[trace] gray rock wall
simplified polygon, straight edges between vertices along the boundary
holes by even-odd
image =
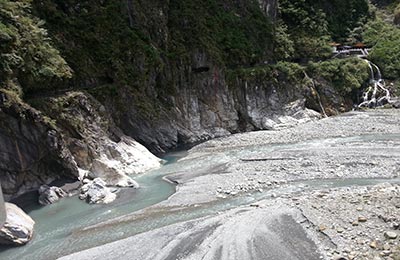
[[[62,176],[67,176],[69,177],[78,176],[78,168],[71,154],[67,148],[61,133],[53,126],[49,119],[43,116],[40,112],[5,92],[0,90],[0,180],[4,196],[6,200],[29,190],[37,189],[41,184],[50,182]]]

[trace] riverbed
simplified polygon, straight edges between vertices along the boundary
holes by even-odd
[[[186,154],[172,155],[171,163],[158,170],[136,177],[136,181],[142,186],[139,190],[123,190],[116,201],[109,205],[87,205],[75,197],[65,199],[53,205],[29,210],[29,214],[36,222],[36,232],[33,241],[24,247],[2,250],[0,259],[52,259],[94,247],[65,259],[99,259],[108,255],[107,259],[124,259],[117,251],[125,252],[130,259],[174,259],[179,256],[183,259],[202,259],[201,246],[209,238],[214,236],[219,226],[225,227],[222,237],[228,232],[225,226],[231,224],[219,218],[231,219],[235,225],[242,226],[247,217],[273,224],[264,228],[265,233],[255,233],[259,236],[270,236],[266,247],[277,248],[272,242],[274,237],[291,236],[285,230],[285,225],[295,231],[299,239],[287,244],[283,243],[279,250],[270,250],[271,255],[256,248],[257,242],[253,246],[255,259],[278,256],[282,259],[294,259],[292,252],[305,252],[302,259],[316,259],[327,256],[320,248],[319,238],[315,233],[306,232],[297,224],[302,218],[295,206],[282,200],[296,198],[312,198],[311,194],[319,190],[336,192],[349,187],[369,187],[382,183],[398,184],[400,157],[400,113],[394,110],[347,113],[341,116],[312,122],[289,129],[248,133],[210,141],[195,147]],[[182,239],[172,239],[181,234],[191,234],[185,226],[195,222],[199,226],[208,222],[205,235],[192,243],[183,254],[174,247],[154,255],[151,244],[142,243],[150,238],[162,245],[175,243],[181,245]],[[260,202],[271,206],[258,213],[248,210],[248,206]],[[234,255],[225,255],[219,259],[245,259],[239,257],[250,256],[239,252]],[[277,221],[283,225],[278,231],[271,228]],[[291,244],[305,241],[309,241],[302,246],[293,248]],[[243,228],[245,238],[248,230]],[[292,253],[278,253],[286,250]],[[213,256],[218,256],[218,248]],[[244,238],[243,243],[249,242]],[[241,248],[245,251],[250,248]]]

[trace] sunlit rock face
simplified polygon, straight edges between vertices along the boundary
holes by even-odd
[[[96,178],[92,181],[85,180],[86,183],[81,187],[80,192],[79,198],[83,200],[84,200],[90,204],[107,204],[113,202],[116,198],[116,194],[111,191],[111,189],[106,186],[106,182],[99,178]]]
[[[94,178],[101,177],[109,186],[130,187],[135,187],[138,185],[127,175],[138,174],[157,168],[161,165],[162,160],[153,155],[143,146],[130,137],[125,135],[120,129],[116,127],[111,117],[104,107],[90,95],[80,92],[71,92],[62,96],[42,100],[44,109],[47,113],[58,121],[60,126],[65,134],[68,146],[80,169],[82,168],[84,177]]]
[[[35,223],[31,217],[30,217],[22,210],[14,204],[10,203],[5,203],[5,207],[7,214],[6,222],[4,224],[0,229],[0,244],[10,245],[14,245],[18,246],[23,245],[29,242],[32,238],[34,225]]]

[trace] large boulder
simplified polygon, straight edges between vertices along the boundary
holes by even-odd
[[[67,196],[68,194],[62,189],[58,187],[50,187],[46,185],[42,185],[39,189],[39,203],[42,205],[47,205],[52,204],[56,202],[60,199]]]
[[[118,166],[120,161],[110,160],[104,158],[104,160],[95,159],[93,162],[92,167],[89,174],[89,177],[94,178],[100,178],[104,180],[107,185],[121,187],[130,187],[137,188],[139,187],[138,183],[128,176],[124,174]]]
[[[5,224],[1,227],[0,232],[0,244],[12,245],[16,245],[18,246],[23,245],[27,243],[31,240],[33,233],[34,224],[35,224],[34,220],[30,217],[21,209],[17,206],[13,204],[9,203],[5,203],[5,207],[7,215]]]
[[[88,203],[93,204],[103,203],[104,204],[110,203],[116,199],[116,194],[112,192],[111,191],[107,186],[106,188],[106,182],[99,178],[97,178],[92,181],[90,181],[86,179],[87,183],[81,187],[81,192],[79,196],[80,200],[86,200]]]

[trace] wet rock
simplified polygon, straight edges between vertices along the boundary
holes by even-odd
[[[27,215],[24,211],[17,206],[11,203],[5,203],[6,213],[7,211],[7,216],[5,224],[1,227],[0,232],[0,244],[11,245],[15,245],[19,246],[28,243],[32,238],[34,225],[35,223],[32,218]]]
[[[396,239],[398,236],[399,235],[395,232],[391,231],[386,231],[384,234],[384,236],[388,239]]]
[[[42,185],[39,189],[38,191],[39,193],[39,203],[42,205],[47,205],[52,204],[56,202],[60,199],[67,196],[68,194],[62,189],[58,187],[50,187],[46,185]]]
[[[82,193],[78,196],[81,200],[85,200],[90,204],[96,204],[101,203],[105,204],[110,203],[116,199],[116,194],[112,192],[111,191],[107,186],[106,188],[106,182],[99,178],[97,178],[92,181],[89,182],[81,187],[80,192]]]

